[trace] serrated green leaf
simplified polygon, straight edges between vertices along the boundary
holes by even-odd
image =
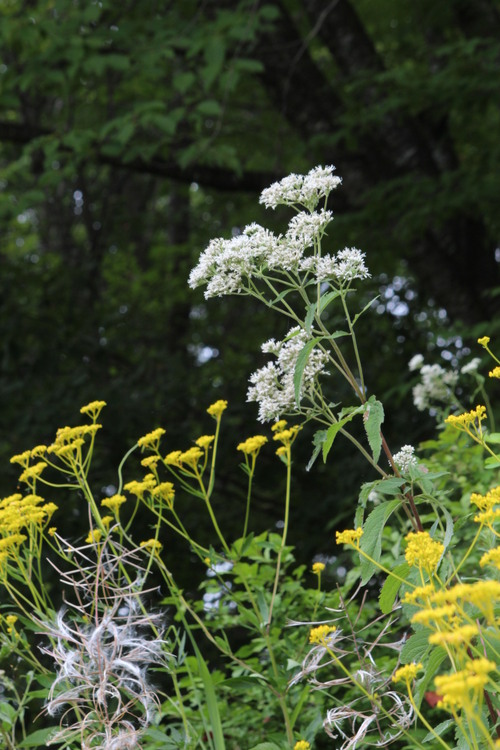
[[[437,736],[441,736],[448,728],[455,725],[455,719],[447,719],[434,727],[432,732],[428,732],[426,736],[423,738],[422,743],[427,743],[433,739]]]
[[[379,596],[379,605],[382,613],[387,614],[392,611],[392,610],[396,596],[402,583],[401,579],[405,579],[411,567],[407,563],[403,563],[395,567],[384,583]]]
[[[366,584],[378,569],[376,563],[380,560],[381,552],[381,543],[383,530],[387,521],[391,515],[400,505],[400,499],[395,499],[377,506],[368,516],[363,526],[363,534],[360,541],[360,546],[363,551],[370,559],[368,559],[363,555],[360,563],[362,579],[362,585]]]
[[[415,701],[418,709],[420,707],[426,691],[442,663],[447,658],[447,654],[445,650],[439,647],[434,647],[431,651],[428,661],[426,662],[424,675],[418,682],[415,692]]]
[[[500,444],[500,435],[499,431],[494,433],[487,434],[483,437],[487,443],[496,444]]]
[[[429,631],[421,629],[412,634],[403,646],[401,651],[400,658],[402,664],[408,664],[412,662],[418,663],[423,661],[430,649],[430,646],[428,641]]]
[[[384,420],[384,411],[382,403],[373,396],[371,396],[367,403],[367,412],[368,416],[364,420],[364,424],[365,430],[375,463],[377,463],[380,455],[382,445],[381,426]]]
[[[319,309],[321,313],[327,308],[330,303],[340,295],[340,291],[336,290],[337,291],[331,291],[324,294],[320,297],[319,304]]]

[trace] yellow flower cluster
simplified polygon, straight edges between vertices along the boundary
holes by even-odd
[[[445,419],[445,423],[449,424],[459,430],[465,432],[475,439],[480,440],[482,436],[482,420],[487,418],[486,411],[486,407],[482,405],[478,405],[476,408],[468,412],[458,415],[450,415]]]
[[[247,438],[244,442],[239,443],[236,450],[242,451],[246,455],[257,456],[260,450],[268,441],[267,437],[261,435],[258,435]]]
[[[163,545],[156,539],[152,538],[152,539],[147,540],[140,543],[140,547],[148,550],[152,552],[157,555],[162,551]]]
[[[80,413],[87,415],[95,422],[99,415],[101,411],[106,405],[106,401],[93,401],[80,408]]]
[[[141,481],[134,480],[124,485],[124,489],[137,497],[142,500],[146,492],[151,492],[155,488],[156,484],[155,479],[153,475],[149,474]]]
[[[325,569],[325,564],[321,562],[315,562],[312,566],[312,572],[317,575],[320,575]]]
[[[485,525],[498,536],[497,532],[493,528],[493,524],[500,519],[500,507],[495,508],[496,504],[500,506],[500,485],[488,491],[484,496],[477,493],[472,493],[469,501],[476,506],[480,512],[474,516],[474,521],[481,524],[481,526]]]
[[[304,740],[300,740],[296,742],[294,746],[294,750],[309,750],[310,746],[310,743]]]
[[[27,529],[29,532],[35,528],[40,529],[48,522],[57,508],[55,504],[50,502],[46,503],[44,499],[40,496],[35,494],[29,494],[23,497],[21,494],[17,493],[7,497],[0,501],[0,533],[8,538],[6,535],[19,534],[20,530]]]
[[[480,566],[485,567],[486,565],[490,565],[500,569],[500,548],[496,547],[483,554],[480,560]]]
[[[436,676],[435,681],[436,692],[442,697],[437,705],[454,713],[456,710],[464,708],[473,709],[480,704],[482,693],[489,679],[488,674],[497,668],[495,663],[485,658],[481,658],[468,661],[463,669],[449,675]]]
[[[120,494],[116,494],[108,498],[103,499],[101,502],[101,506],[105,507],[112,511],[116,516],[118,515],[120,506],[126,502],[127,498]]]
[[[328,636],[333,633],[337,630],[336,626],[330,626],[325,624],[315,627],[310,630],[309,637],[309,643],[311,644],[328,645]]]
[[[439,562],[444,551],[444,544],[434,541],[427,532],[411,532],[404,538],[407,542],[407,547],[405,553],[405,558],[408,564],[413,567],[418,567],[431,573],[435,570]]]
[[[210,405],[207,409],[207,413],[212,416],[216,419],[220,418],[223,412],[227,408],[228,402],[225,400],[217,400],[214,404]]]
[[[195,441],[197,446],[203,450],[207,450],[213,442],[216,436],[212,435],[203,435]]]
[[[359,527],[354,530],[345,530],[341,532],[337,531],[336,534],[336,544],[347,544],[355,547],[359,549],[359,541],[363,533],[363,529]]]
[[[296,425],[289,428],[286,427],[287,423],[286,420],[280,420],[274,424],[271,428],[274,433],[273,440],[283,443],[276,451],[276,455],[285,459],[285,462],[290,460],[291,450],[291,446],[295,440],[300,430],[302,429],[301,426]]]
[[[417,674],[423,667],[421,663],[412,663],[403,666],[397,669],[392,677],[392,681],[395,683],[400,682],[409,682],[415,679]]]
[[[140,448],[143,449],[147,448],[153,451],[157,451],[159,449],[159,445],[161,438],[165,433],[165,430],[162,428],[156,428],[156,429],[147,434],[140,438],[137,443]]]
[[[166,503],[168,508],[172,510],[175,495],[175,491],[173,483],[169,482],[162,482],[155,486],[151,493],[153,496],[162,500]]]
[[[493,370],[489,372],[489,377],[491,378],[495,378],[500,379],[500,366],[496,366]]]

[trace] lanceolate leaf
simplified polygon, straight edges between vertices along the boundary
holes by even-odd
[[[391,575],[388,576],[382,587],[379,599],[379,605],[382,613],[387,614],[392,610],[396,596],[402,583],[401,579],[405,579],[410,569],[409,563],[403,563],[395,567]]]
[[[367,416],[364,420],[364,425],[370,447],[371,448],[374,461],[378,462],[380,455],[382,444],[382,440],[380,428],[384,420],[384,411],[382,403],[373,396],[367,401]]]
[[[400,506],[401,501],[397,498],[377,506],[370,514],[363,527],[363,535],[360,541],[360,546],[364,553],[372,559],[361,556],[361,561],[362,585],[366,584],[378,569],[376,563],[380,560],[381,552],[381,545],[383,530],[391,514]]]

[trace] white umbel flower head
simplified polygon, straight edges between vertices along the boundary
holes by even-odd
[[[404,474],[409,471],[410,466],[418,466],[418,461],[415,455],[415,448],[410,445],[404,445],[393,457],[394,462],[400,471]]]
[[[473,374],[477,372],[481,361],[480,357],[476,357],[461,367],[461,371],[460,369],[461,374]]]
[[[212,240],[202,254],[196,267],[191,271],[188,282],[191,289],[206,283],[205,298],[238,293],[244,291],[245,279],[250,278],[267,260],[278,248],[280,239],[268,230],[254,223],[246,226],[242,234],[227,240],[220,238]]]
[[[268,208],[275,208],[279,205],[302,206],[312,212],[322,199],[326,199],[330,192],[341,184],[342,179],[332,174],[336,167],[331,165],[326,167],[318,166],[310,170],[307,175],[291,174],[280,181],[274,183],[263,191],[260,197],[260,202]]]
[[[411,372],[414,371],[419,370],[422,366],[424,362],[424,358],[422,354],[419,353],[414,355],[411,359],[408,364],[408,368]]]
[[[458,380],[458,372],[454,370],[446,370],[441,366],[437,364],[434,365],[424,365],[420,368],[421,382],[413,388],[413,398],[414,404],[418,410],[423,411],[434,406],[436,402],[447,405],[453,401],[453,390]]]
[[[247,400],[259,402],[259,420],[263,422],[270,421],[294,410],[295,398],[294,375],[299,355],[310,339],[309,334],[298,326],[290,330],[286,338],[282,341],[269,340],[262,345],[262,352],[274,354],[277,358],[275,362],[270,362],[252,374],[249,380],[251,385],[247,393]],[[315,346],[311,351],[304,369],[301,388],[301,396],[310,394],[316,377],[322,373],[329,356]]]

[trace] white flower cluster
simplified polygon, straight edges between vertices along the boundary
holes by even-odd
[[[336,188],[342,182],[341,178],[333,175],[335,167],[331,165],[323,167],[318,166],[310,170],[307,175],[290,174],[280,181],[274,183],[263,191],[259,201],[268,208],[275,208],[279,205],[301,205],[312,211],[322,198],[326,199],[330,192]]]
[[[208,284],[205,293],[206,298],[241,292],[245,277],[251,277],[255,272],[278,247],[280,239],[271,232],[257,224],[253,223],[245,228],[242,234],[227,240],[220,238],[212,240],[206,249],[201,255],[197,266],[191,271],[188,282],[190,287],[194,288],[202,284]]]
[[[277,235],[255,223],[248,225],[241,234],[227,240],[220,238],[212,240],[202,254],[196,267],[191,271],[188,284],[193,288],[206,284],[205,298],[249,292],[249,279],[253,276],[264,276],[267,270],[279,270],[295,274],[306,273],[316,277],[316,282],[329,281],[340,286],[347,286],[355,279],[364,279],[370,276],[364,261],[365,255],[356,248],[345,248],[334,255],[321,255],[320,241],[333,217],[332,212],[323,208],[315,210],[319,201],[327,196],[342,181],[333,175],[334,166],[314,167],[307,175],[290,175],[262,192],[260,201],[273,208],[280,203],[296,206],[301,205],[306,209],[293,216],[284,235]],[[313,254],[306,257],[304,252],[313,247]],[[312,278],[305,279],[310,283]]]
[[[472,374],[476,373],[482,360],[478,357],[476,357],[461,367],[461,371],[460,369],[461,374]]]
[[[295,401],[294,375],[298,357],[310,338],[306,331],[297,326],[289,331],[287,337],[282,341],[276,341],[272,339],[262,345],[262,352],[274,354],[277,358],[275,362],[270,362],[252,374],[249,379],[251,385],[247,393],[247,400],[259,402],[259,413],[258,417],[261,422],[270,421],[294,409]],[[315,347],[311,351],[304,369],[301,388],[301,397],[311,392],[316,377],[323,372],[328,358],[327,354]]]
[[[333,256],[327,255],[315,259],[315,267],[316,277],[318,281],[322,281],[333,280],[341,286],[347,285],[352,281],[356,279],[364,279],[370,276],[364,262],[365,254],[356,248],[346,248]]]
[[[415,448],[410,445],[404,445],[398,453],[394,454],[393,459],[394,462],[400,471],[404,474],[408,472],[410,466],[418,466],[418,461],[414,454],[415,454]]]
[[[419,411],[424,411],[435,406],[436,402],[446,405],[453,401],[453,390],[457,383],[459,375],[457,371],[453,370],[446,370],[441,366],[437,364],[433,365],[422,365],[420,358],[423,355],[415,355],[409,364],[411,370],[420,369],[421,381],[413,389],[413,398],[414,404]]]

